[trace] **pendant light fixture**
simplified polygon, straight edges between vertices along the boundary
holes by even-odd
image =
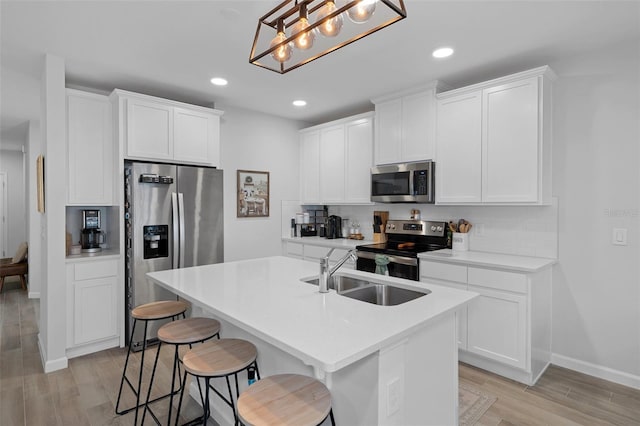
[[[250,63],[283,74],[299,67],[371,34],[402,19],[406,18],[407,14],[403,0],[285,0],[259,19],[249,59]]]
[[[306,3],[301,3],[299,7],[300,8],[299,19],[292,27],[292,34],[299,34],[294,40],[294,46],[298,49],[302,50],[306,50],[312,48],[315,38],[315,34],[314,30],[309,30],[309,26],[308,17],[307,7]]]

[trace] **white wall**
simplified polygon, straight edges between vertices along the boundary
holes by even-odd
[[[560,200],[559,233],[560,237],[559,264],[554,270],[553,282],[553,351],[556,355],[554,362],[585,370],[602,367],[614,370],[611,374],[632,375],[636,385],[640,387],[640,288],[639,201],[640,189],[639,160],[640,128],[640,42],[636,41],[551,64],[559,78],[554,87],[554,193]],[[615,246],[611,244],[613,227],[628,229],[628,246]]]
[[[29,260],[28,288],[30,298],[39,298],[42,285],[42,277],[43,263],[42,248],[44,243],[45,237],[43,225],[42,214],[37,211],[37,169],[36,162],[38,155],[42,154],[42,140],[39,122],[31,121],[29,123],[27,141],[27,163],[26,167],[27,171],[26,177],[27,183],[27,210],[28,224]]]
[[[12,257],[17,249],[20,243],[27,241],[27,233],[25,217],[26,202],[25,191],[24,155],[22,150],[8,150],[2,149],[0,152],[0,171],[7,173],[7,188],[7,245],[4,256],[0,257]]]
[[[304,126],[300,123],[260,113],[228,106],[215,105],[225,112],[221,119],[222,168],[224,172],[224,203],[225,261],[229,261],[276,255],[281,254],[281,208],[282,200],[298,199],[299,154],[298,145],[298,130]],[[270,171],[270,212],[268,218],[237,218],[236,207],[237,179],[236,172],[240,170]]]

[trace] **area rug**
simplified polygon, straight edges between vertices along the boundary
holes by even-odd
[[[472,426],[477,422],[496,400],[496,397],[486,392],[467,384],[459,383],[459,426]]]

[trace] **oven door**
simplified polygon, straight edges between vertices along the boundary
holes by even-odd
[[[386,268],[388,268],[389,276],[407,279],[415,281],[419,280],[418,258],[405,257],[388,255],[390,261]],[[376,253],[362,251],[358,251],[357,254],[358,257],[356,265],[358,270],[375,273],[376,268],[375,259]]]

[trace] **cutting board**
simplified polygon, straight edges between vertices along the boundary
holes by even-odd
[[[374,232],[373,239],[375,243],[382,243],[387,241],[387,236],[385,232],[387,222],[389,218],[389,211],[374,211],[373,215],[375,215],[373,219],[375,224],[375,217],[378,216],[380,217],[382,223],[380,226],[380,232]]]

